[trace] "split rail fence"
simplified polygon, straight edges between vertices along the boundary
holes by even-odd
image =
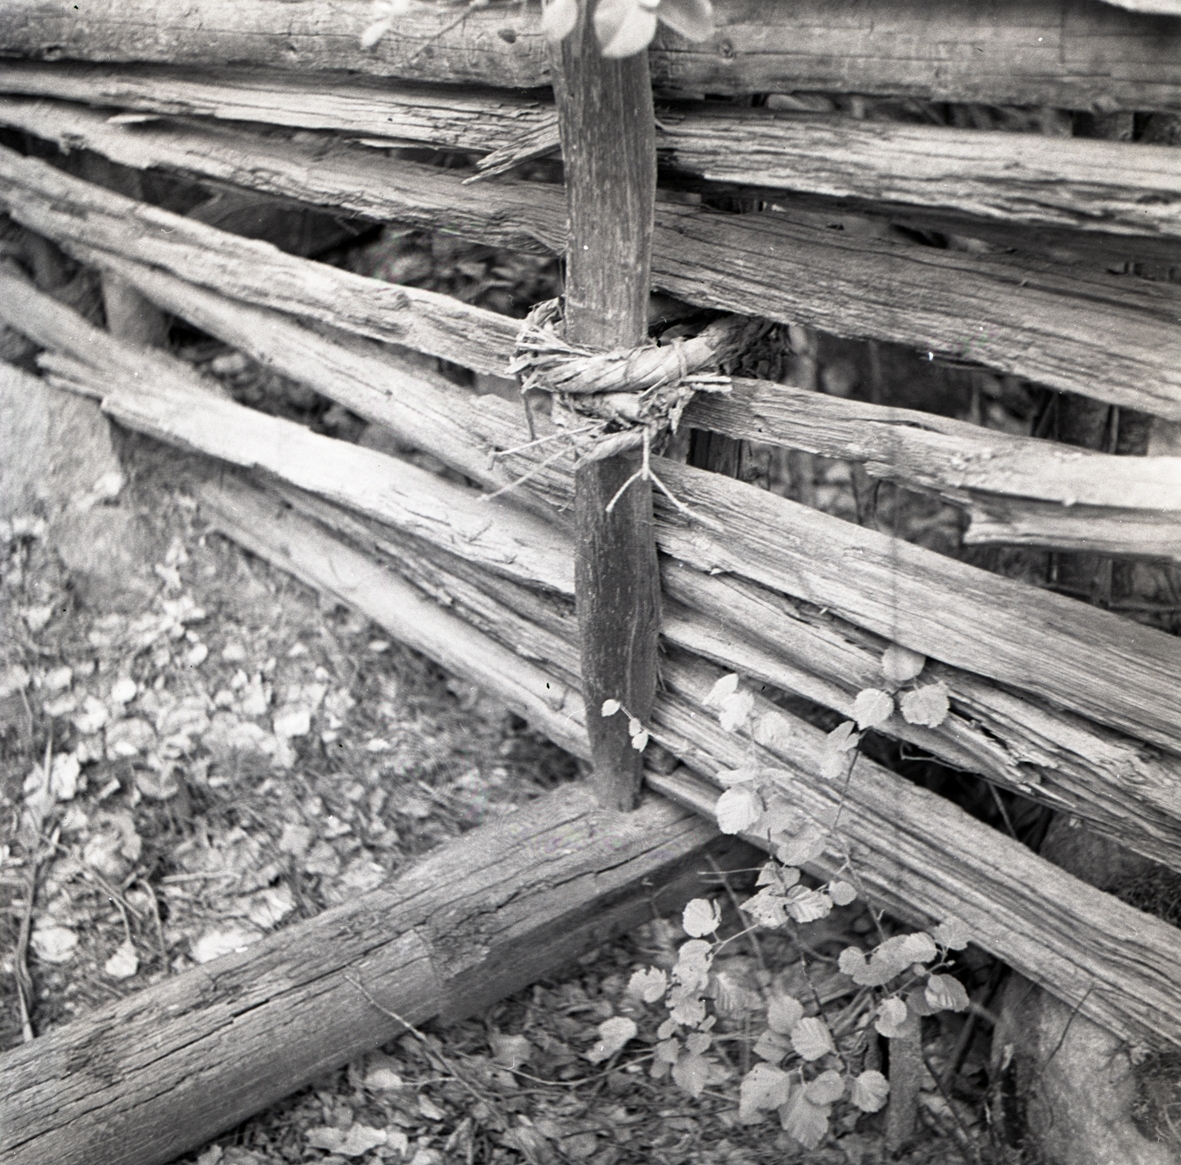
[[[762,695],[744,734],[725,733],[702,701],[726,671],[848,715],[891,641],[921,653],[950,692],[951,714],[934,729],[893,717],[880,729],[944,763],[1074,817],[1149,859],[1181,871],[1181,640],[1126,617],[956,560],[700,467],[654,456],[651,464],[672,498],[639,482],[617,524],[639,603],[658,577],[661,659],[646,724],[665,761],[643,774],[660,798],[623,817],[572,791],[527,811],[508,832],[485,826],[390,888],[0,1056],[12,1092],[1,1141],[13,1162],[166,1161],[392,1033],[403,1020],[460,1014],[524,984],[587,942],[644,917],[646,879],[681,877],[710,845],[723,868],[745,855],[710,829],[720,773],[752,762],[781,771],[800,809],[839,832],[874,900],[913,922],[963,918],[979,945],[1132,1044],[1181,1045],[1181,935],[863,756],[842,789],[821,778],[825,733]],[[549,60],[534,8],[414,6],[373,41],[371,6],[351,0],[112,0],[0,6],[0,210],[143,298],[437,457],[471,486],[239,405],[177,358],[97,328],[9,265],[0,268],[0,321],[34,339],[49,384],[93,397],[116,423],[215,459],[198,498],[215,527],[493,694],[570,752],[596,760],[602,801],[604,747],[583,709],[584,669],[621,666],[587,659],[587,576],[619,564],[586,561],[610,472],[587,504],[586,467],[554,456],[550,421],[447,380],[405,349],[502,377],[513,359],[521,322],[433,292],[378,282],[130,197],[126,174],[161,172],[279,206],[407,225],[532,254],[565,255],[570,239],[625,221],[635,183],[580,183],[569,208],[559,186],[506,175],[582,132],[589,143],[620,131],[578,103],[579,62]],[[1075,0],[979,3],[876,0],[869,4],[721,0],[714,37],[695,46],[662,32],[649,53],[661,177],[650,233],[625,237],[614,262],[569,278],[641,284],[693,307],[915,348],[1156,418],[1160,433],[1181,421],[1181,284],[1149,275],[1181,265],[1181,152],[1163,145],[837,116],[790,97],[776,111],[719,100],[751,94],[871,94],[877,99],[1020,108],[1033,120],[1067,108],[1136,125],[1181,114],[1181,11]],[[989,429],[919,410],[863,403],[759,378],[732,376],[728,393],[699,393],[682,416],[686,428],[858,463],[871,476],[951,502],[966,514],[965,541],[1117,556],[1173,569],[1181,560],[1181,456],[1122,456]],[[407,160],[406,146],[480,155],[474,173]],[[884,225],[983,239],[989,247],[933,248]],[[721,213],[670,191],[715,191],[741,198],[748,213]],[[646,330],[634,317],[613,342],[585,340],[590,348],[634,347]],[[830,876],[847,857],[834,847],[810,871]],[[3,366],[8,386],[29,389],[30,374]],[[560,111],[547,91],[556,73],[566,88]]]

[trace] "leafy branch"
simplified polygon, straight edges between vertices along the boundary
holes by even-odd
[[[874,913],[880,941],[868,951],[854,945],[841,950],[836,968],[859,989],[839,1020],[831,1022],[814,987],[808,1003],[770,985],[737,1007],[760,1013],[765,1025],[751,1049],[759,1059],[741,1079],[738,1120],[755,1124],[774,1112],[785,1130],[808,1150],[817,1147],[827,1134],[835,1104],[847,1102],[860,1112],[876,1112],[886,1104],[890,1083],[877,1068],[863,1066],[870,1032],[887,1039],[904,1038],[920,1017],[944,1010],[965,1011],[970,1005],[964,986],[948,971],[952,952],[965,948],[971,935],[962,920],[949,919],[930,929],[888,936]],[[778,929],[817,921],[867,895],[841,836],[788,799],[788,773],[752,764],[718,775],[725,788],[715,808],[719,826],[724,833],[754,833],[767,839],[775,855],[760,868],[754,894],[738,905],[756,928]],[[715,902],[696,898],[683,909],[682,926],[689,939],[679,947],[671,972],[652,967],[634,972],[626,991],[637,1006],[663,1003],[668,1013],[657,1029],[650,1075],[668,1077],[694,1098],[729,1074],[713,1053],[719,1016],[733,1014],[736,994],[714,970],[714,960],[725,945],[749,931],[720,939],[721,911]],[[920,683],[926,657],[892,644],[882,655],[882,687],[862,690],[854,700],[853,717],[829,734],[821,775],[830,779],[852,771],[862,733],[899,712],[908,722],[936,726],[948,713],[947,689],[940,683]],[[732,673],[719,679],[704,701],[727,732],[743,732],[755,711],[755,695]],[[639,1032],[635,1020],[621,1015],[603,1024],[592,1059],[614,1054]],[[801,868],[834,850],[843,858],[836,876],[817,886],[804,885]],[[631,718],[633,746],[648,736],[638,720]],[[604,716],[626,711],[618,700],[603,704]]]

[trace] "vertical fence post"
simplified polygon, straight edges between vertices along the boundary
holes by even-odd
[[[621,60],[603,59],[584,4],[577,28],[551,53],[565,171],[569,225],[566,272],[565,328],[569,341],[602,350],[634,347],[645,339],[655,190],[655,122],[646,52]],[[580,631],[582,677],[597,796],[602,804],[625,810],[635,807],[642,777],[642,757],[632,746],[625,715],[600,716],[605,699],[620,699],[631,714],[647,724],[655,697],[660,603],[659,578],[653,535],[651,485],[646,481],[633,482],[608,514],[606,506],[639,464],[634,455],[581,463],[576,470],[576,600]]]

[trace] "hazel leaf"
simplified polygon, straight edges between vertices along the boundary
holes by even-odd
[[[914,679],[921,673],[926,662],[926,656],[892,642],[884,651],[881,661],[882,673],[889,682],[895,685],[900,685]]]
[[[712,34],[714,27],[713,7],[709,0],[661,0],[656,12],[659,20],[690,41],[699,42],[705,40]]]
[[[782,1034],[789,1034],[804,1017],[804,1007],[794,996],[776,993],[770,996],[767,1007],[767,1021],[769,1029]]]
[[[850,1079],[850,1099],[854,1106],[863,1112],[871,1113],[879,1111],[885,1104],[889,1093],[889,1084],[885,1076],[877,1070],[870,1069]]]
[[[561,41],[573,30],[577,23],[579,11],[577,0],[551,0],[543,5],[541,25],[547,40],[555,43]]]
[[[744,1076],[739,1088],[739,1121],[743,1123],[754,1123],[761,1111],[777,1109],[787,1101],[790,1095],[791,1079],[788,1073],[768,1063],[757,1063]]]
[[[950,708],[948,688],[940,681],[902,694],[900,701],[900,709],[904,718],[910,723],[919,726],[934,728],[942,724],[949,714]]]
[[[693,938],[700,938],[716,932],[721,923],[721,914],[715,902],[705,899],[698,898],[690,901],[683,910],[682,925],[685,932]]]
[[[610,1058],[622,1049],[638,1032],[637,1024],[627,1016],[615,1016],[601,1023],[598,1028],[599,1037],[592,1049],[585,1054],[585,1058],[592,1063],[599,1063]]]
[[[831,1104],[841,1099],[844,1094],[846,1085],[845,1078],[840,1072],[831,1069],[824,1072],[805,1085],[805,1094],[811,1102],[817,1105]]]
[[[967,1010],[970,1002],[964,986],[955,977],[945,974],[931,974],[928,979],[924,993],[927,1002],[934,1011],[944,1010],[958,1012]]]
[[[857,899],[857,889],[851,884],[842,880],[833,880],[828,887],[828,895],[836,906],[847,906]]]
[[[859,729],[863,730],[880,726],[887,721],[894,711],[893,698],[886,692],[879,689],[868,688],[860,691],[856,696],[853,707],[853,715]]]
[[[808,1150],[817,1148],[828,1131],[829,1115],[829,1106],[815,1104],[808,1097],[804,1088],[798,1088],[793,1091],[791,1098],[780,1110],[781,1124],[785,1131]]]
[[[759,819],[764,809],[763,801],[757,790],[751,784],[742,784],[726,790],[720,796],[714,808],[719,830],[727,834],[736,834],[748,829]]]
[[[971,930],[965,922],[955,917],[949,917],[935,927],[931,933],[937,944],[952,950],[961,950],[966,948],[971,938]]]
[[[794,1050],[806,1061],[810,1062],[836,1051],[828,1026],[821,1017],[805,1017],[796,1024],[790,1036]]]

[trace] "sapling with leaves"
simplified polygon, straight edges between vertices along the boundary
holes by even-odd
[[[681,925],[688,936],[670,973],[654,967],[634,972],[627,993],[637,1004],[663,1003],[669,1013],[658,1028],[651,1075],[668,1076],[694,1098],[728,1073],[713,1053],[719,1014],[744,1006],[766,1025],[751,1048],[759,1060],[740,1082],[739,1120],[754,1124],[775,1112],[783,1128],[806,1149],[816,1148],[827,1134],[835,1104],[846,1101],[860,1112],[874,1112],[886,1105],[890,1084],[880,1071],[864,1063],[871,1031],[887,1039],[903,1037],[909,1020],[943,1010],[962,1011],[970,1005],[964,987],[948,970],[953,952],[966,948],[970,935],[964,922],[951,918],[926,931],[886,935],[880,914],[870,911],[880,941],[868,952],[853,944],[841,951],[836,968],[851,980],[853,1000],[835,1020],[827,1015],[809,977],[810,997],[804,1000],[766,983],[762,999],[745,1001],[714,970],[715,957],[729,943],[757,929],[797,928],[820,919],[866,895],[844,842],[833,829],[802,811],[785,796],[782,771],[752,766],[719,775],[728,787],[717,803],[717,821],[724,833],[746,832],[766,839],[775,854],[759,871],[756,893],[740,905],[752,925],[727,939],[720,939],[721,913],[713,902],[696,898],[685,907]],[[898,707],[905,718],[914,692],[927,719],[947,710],[943,685],[918,684],[926,659],[893,644],[882,656],[883,688],[859,695],[858,727],[882,723]],[[705,701],[727,732],[745,730],[755,708],[753,693],[732,673],[718,680]],[[842,772],[850,772],[860,735],[850,720],[830,736]],[[828,852],[843,858],[838,875],[817,886],[804,885],[802,868]]]

